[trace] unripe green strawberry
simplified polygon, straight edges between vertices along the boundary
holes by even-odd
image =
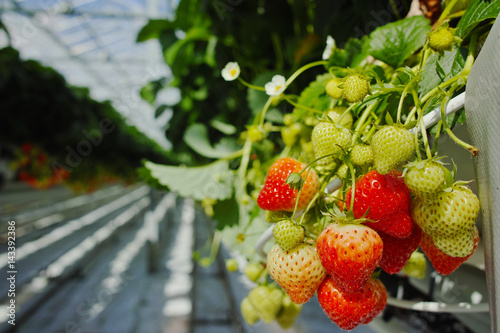
[[[300,123],[295,123],[289,126],[286,126],[281,129],[281,133],[283,142],[286,146],[293,146],[298,140],[300,136],[301,132],[301,127],[302,127]]]
[[[265,218],[266,222],[272,223],[276,223],[284,219],[289,218],[290,218],[292,214],[290,212],[282,211],[265,211]]]
[[[438,52],[451,51],[454,40],[453,32],[448,28],[439,28],[429,33],[428,37],[429,47],[434,50]]]
[[[346,128],[351,129],[352,127],[353,121],[353,117],[351,112],[346,112],[347,108],[348,107],[342,106],[336,106],[327,112],[328,119],[329,117],[332,121],[332,122],[340,125],[345,127]]]
[[[363,76],[359,74],[352,74],[347,76],[344,80],[343,87],[344,92],[343,96],[348,102],[353,103],[360,102],[365,98],[369,91],[369,84],[367,80]]]
[[[449,171],[439,162],[430,160],[432,161],[420,161],[416,163],[411,163],[404,176],[405,183],[412,193],[413,193],[418,197],[426,201],[434,201],[445,187],[446,189],[447,181],[447,175]]]
[[[226,263],[226,268],[229,272],[233,272],[237,271],[239,267],[238,263],[235,258],[234,260],[233,258],[231,259],[226,260],[225,265]]]
[[[449,189],[442,191],[434,202],[427,202],[417,197],[413,200],[411,210],[412,220],[420,226],[423,232],[429,234],[437,248],[449,255],[455,257],[464,257],[472,253],[474,246],[474,234],[475,222],[478,215],[480,207],[478,198],[469,188],[458,185],[454,185]]]
[[[263,264],[256,262],[250,262],[245,266],[244,271],[245,275],[252,281],[254,282],[258,280],[264,270],[264,268]]]
[[[338,177],[341,179],[347,179],[349,175],[349,168],[347,164],[344,163],[337,169],[336,173],[337,177]]]
[[[292,302],[288,295],[284,295],[282,302],[282,309],[278,315],[276,319],[281,328],[286,329],[290,328],[293,324],[300,313],[302,309],[302,305],[299,305]]]
[[[335,99],[341,99],[343,96],[343,89],[339,88],[339,84],[341,83],[340,79],[336,78],[332,79],[333,80],[328,81],[325,87],[326,93],[331,97]]]
[[[411,158],[415,151],[415,145],[413,136],[410,131],[400,125],[386,125],[376,132],[373,136],[370,144],[372,148],[374,156],[374,168],[381,174],[386,174],[399,166]]]
[[[374,157],[372,148],[370,145],[362,144],[356,144],[352,149],[350,153],[350,158],[353,164],[354,164],[361,167],[369,165],[373,163]]]
[[[294,124],[295,122],[295,120],[292,114],[288,113],[286,114],[285,114],[283,118],[283,122],[285,126],[290,126]]]
[[[248,129],[247,134],[248,132],[248,138],[249,138],[251,142],[258,142],[263,140],[266,136],[266,134],[263,129],[262,129],[257,126],[250,126]]]
[[[415,251],[410,258],[404,267],[403,266],[402,272],[411,277],[422,279],[425,277],[426,271],[427,262],[424,254],[419,252]]]
[[[317,166],[326,166],[330,165],[336,161],[341,153],[342,149],[346,149],[349,145],[351,141],[351,134],[349,130],[339,125],[327,122],[321,122],[314,127],[311,137],[315,157],[318,158],[331,154],[335,154],[319,160],[318,159]]]
[[[246,296],[242,301],[240,305],[242,315],[245,321],[250,325],[254,325],[260,318],[258,313],[253,306],[249,300]]]
[[[248,299],[250,303],[258,314],[261,319],[266,323],[270,323],[274,320],[281,309],[282,303],[283,292],[279,289],[270,285],[266,286],[258,286],[251,290],[248,295]]]
[[[295,223],[290,220],[282,220],[275,225],[273,229],[273,233],[276,241],[283,251],[288,251],[292,249],[301,243],[305,235],[303,227]]]

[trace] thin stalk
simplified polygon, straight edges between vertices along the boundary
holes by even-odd
[[[307,107],[294,102],[291,99],[288,95],[283,95],[284,99],[289,103],[292,105],[297,108],[303,109],[308,111],[320,114],[322,114],[325,112],[317,109]]]
[[[276,96],[270,96],[267,101],[259,115],[255,120],[259,119],[259,126],[263,126],[265,120],[265,116],[269,108],[275,97]],[[259,118],[260,116],[260,120]]]
[[[357,122],[357,124],[354,130],[354,133],[352,137],[351,143],[354,144],[359,136],[361,128],[365,126],[365,123],[368,117],[371,113],[374,107],[378,105],[378,102],[375,102],[367,107]]]
[[[307,64],[298,69],[295,73],[286,80],[286,87],[287,87],[302,73],[306,70],[316,66],[325,65],[329,62],[322,60],[320,61],[318,61]]]
[[[439,138],[441,133],[442,127],[442,121],[439,121],[437,125],[436,132],[435,137],[434,135],[434,140],[432,149],[432,153],[433,155],[437,153],[438,147]]]
[[[429,144],[426,130],[423,118],[423,111],[421,107],[417,92],[414,90],[412,90],[412,95],[414,100],[415,106],[418,117],[418,121],[422,136],[424,145],[426,150],[426,154],[428,159],[432,158],[432,152],[431,152]],[[416,134],[416,144],[418,141],[418,134]]]
[[[265,88],[263,87],[254,85],[249,83],[240,77],[237,77],[238,81],[247,87],[256,90],[261,91],[265,91]]]
[[[442,12],[438,20],[440,22],[442,21],[450,14],[451,10],[458,1],[459,0],[451,0],[446,6]]]

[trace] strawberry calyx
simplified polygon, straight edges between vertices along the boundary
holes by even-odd
[[[327,216],[332,218],[337,224],[342,225],[358,225],[363,224],[367,222],[375,223],[378,221],[373,221],[367,218],[368,210],[361,218],[355,218],[352,209],[345,211],[341,211],[340,208],[335,205],[334,204],[333,209],[330,209],[326,212],[322,212],[323,216]]]
[[[289,185],[291,189],[296,189],[300,191],[302,189],[305,182],[301,174],[303,173],[302,169],[300,173],[292,172],[287,178],[285,183]]]

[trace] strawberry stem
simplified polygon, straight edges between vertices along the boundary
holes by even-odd
[[[303,109],[314,113],[322,114],[325,112],[317,109],[311,108],[310,108],[294,102],[295,101],[292,101],[289,95],[283,95],[284,99],[293,106],[297,108]]]
[[[361,116],[357,122],[356,127],[353,132],[352,141],[351,139],[351,144],[354,144],[359,136],[359,134],[364,127],[365,127],[367,123],[366,121],[368,117],[371,113],[373,109],[377,106],[379,102],[375,100],[375,102],[371,104],[367,107],[366,108]]]
[[[443,120],[439,121],[437,125],[433,143],[432,152],[433,155],[437,154],[439,140],[442,128],[442,121]]]
[[[417,91],[413,90],[412,89],[412,93],[415,105],[415,109],[417,109],[418,121],[420,124],[420,128],[423,140],[424,145],[426,150],[426,154],[428,159],[432,158],[432,153],[430,149],[429,143],[427,135],[427,130],[426,130],[423,118],[423,111],[421,107],[419,98],[418,97]],[[418,139],[415,140],[417,145],[416,144],[417,149],[416,149],[418,152]],[[416,133],[416,137],[418,138],[417,130]]]
[[[314,62],[305,65],[300,68],[286,80],[286,87],[288,87],[300,74],[306,70],[316,66],[327,65],[328,63],[328,61],[322,60]]]
[[[236,79],[238,79],[238,81],[247,87],[251,89],[252,89],[260,91],[265,91],[265,88],[263,87],[254,85],[249,83],[240,77],[240,76]]]

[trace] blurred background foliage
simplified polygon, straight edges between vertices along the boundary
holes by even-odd
[[[287,77],[302,65],[321,58],[327,36],[331,35],[341,50],[346,46],[361,48],[361,43],[351,42],[368,34],[377,27],[404,17],[408,11],[411,1],[403,0],[393,0],[287,1],[283,0],[267,1],[217,0],[211,1],[180,0],[173,20],[150,20],[138,35],[137,42],[155,39],[161,44],[165,60],[172,70],[173,77],[149,82],[141,91],[142,98],[157,107],[157,117],[167,110],[173,113],[166,127],[166,137],[173,145],[174,164],[203,165],[213,159],[203,152],[202,146],[215,146],[229,150],[237,144],[249,121],[262,108],[268,96],[262,92],[246,88],[242,84],[224,81],[219,74],[227,62],[237,61],[241,69],[241,76],[248,82],[262,86],[275,74],[281,74]],[[172,87],[179,89],[181,97],[176,105],[155,105],[156,97],[160,91]],[[290,93],[298,93],[322,71],[313,69],[300,76],[290,88]],[[292,112],[292,108],[275,113],[268,113],[276,124],[285,113]],[[270,137],[276,145],[280,145],[281,136]]]
[[[249,89],[237,82],[225,82],[219,73],[228,61],[239,62],[244,80],[261,86],[277,73],[287,76],[304,64],[321,58],[327,35],[333,36],[339,49],[346,47],[362,48],[357,40],[380,26],[404,17],[409,10],[410,0],[269,1],[215,0],[211,1],[181,0],[172,19],[151,19],[137,35],[137,42],[155,39],[161,44],[165,62],[171,68],[172,76],[147,83],[140,92],[141,97],[156,108],[156,116],[160,117],[163,112],[171,112],[171,117],[165,128],[165,135],[172,144],[172,149],[167,151],[127,122],[123,115],[119,114],[108,101],[98,102],[90,97],[88,89],[70,86],[58,72],[35,61],[21,59],[18,52],[10,46],[0,50],[0,139],[3,157],[14,161],[10,165],[20,173],[24,172],[24,180],[38,188],[46,188],[62,181],[79,191],[92,191],[107,182],[119,180],[131,183],[138,180],[137,170],[142,160],[171,165],[203,165],[228,151],[234,151],[250,120],[260,110],[267,99],[265,93]],[[109,119],[114,129],[105,135],[98,145],[91,144],[92,153],[85,157],[78,153],[78,148],[85,150],[86,133],[95,136],[103,119]],[[290,89],[291,93],[300,93],[321,71],[312,69],[298,78]],[[175,105],[161,104],[157,98],[162,90],[179,89],[181,97]],[[274,146],[266,147],[263,152],[281,149],[282,141],[278,132],[268,137]],[[284,113],[292,112],[292,108],[267,113],[274,123],[280,123]],[[349,50],[350,55],[357,50]]]
[[[70,86],[61,75],[51,68],[46,67],[35,61],[20,59],[18,52],[10,46],[0,50],[0,139],[3,157],[11,160],[11,167],[17,170],[25,181],[37,188],[46,188],[63,180],[76,191],[92,191],[108,181],[120,181],[131,183],[138,180],[136,170],[143,158],[169,163],[168,153],[155,142],[132,126],[128,125],[124,117],[113,108],[110,102],[97,102],[90,97],[88,89]]]

